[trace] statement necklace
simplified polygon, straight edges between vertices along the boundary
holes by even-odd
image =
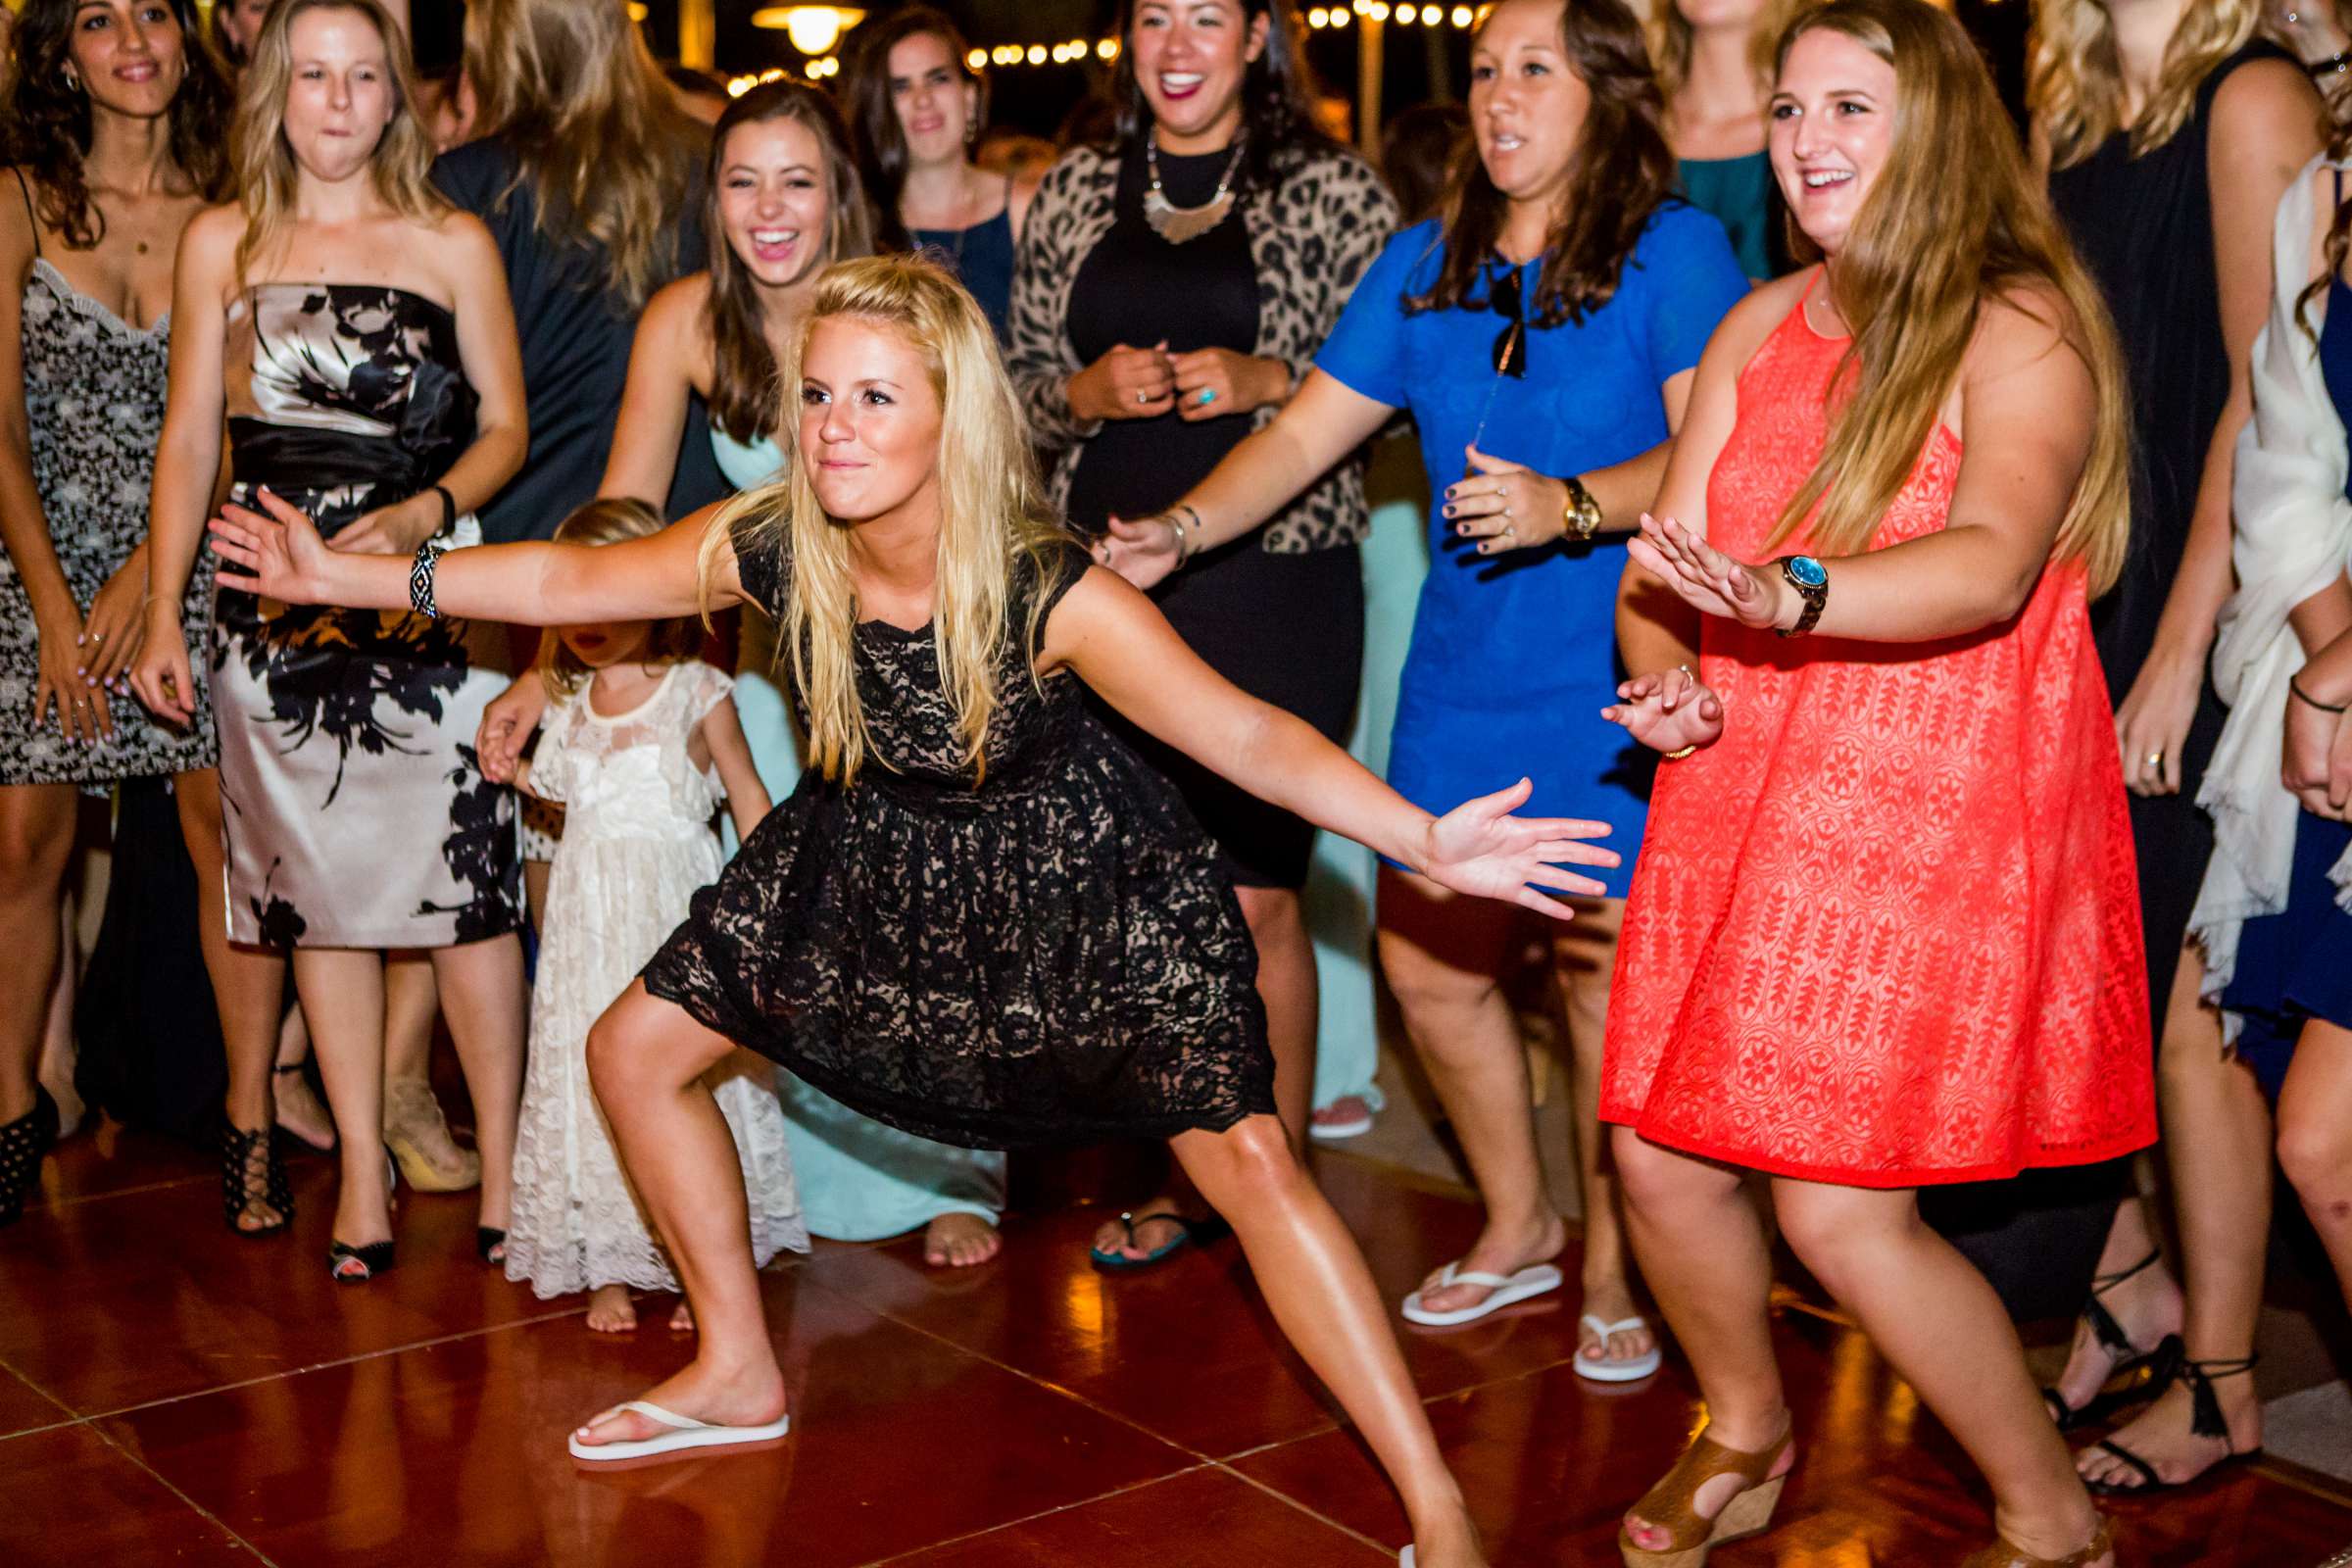
[[[1231,187],[1245,149],[1245,138],[1237,138],[1231,157],[1209,201],[1195,207],[1180,207],[1169,200],[1163,189],[1156,155],[1155,136],[1146,132],[1147,158],[1150,186],[1143,200],[1144,216],[1154,232],[1171,244],[1184,244],[1217,227],[1230,213],[1234,200]]]

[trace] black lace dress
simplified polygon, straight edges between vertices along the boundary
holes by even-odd
[[[968,1147],[1003,1148],[1223,1129],[1275,1105],[1253,948],[1219,858],[1172,789],[1092,714],[1079,680],[1065,672],[1036,683],[1017,628],[1004,650],[982,784],[964,767],[931,635],[867,620],[857,629],[857,672],[870,749],[856,783],[846,788],[811,771],[757,830],[642,974],[648,990],[863,1113],[924,1137]],[[780,613],[788,569],[775,543],[737,532],[741,581],[753,599]],[[1085,569],[1088,557],[1073,544],[1049,571],[1048,610]],[[1006,621],[1025,629],[1038,581],[1024,569]]]

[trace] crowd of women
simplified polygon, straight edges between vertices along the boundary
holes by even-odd
[[[1487,1205],[1479,1238],[1400,1303],[1412,1324],[1456,1325],[1565,1287],[1512,986],[1536,963],[1565,1022],[1583,1190],[1580,1375],[1630,1383],[1661,1363],[1651,1299],[1705,1395],[1709,1425],[1623,1524],[1629,1565],[1685,1568],[1768,1523],[1797,1449],[1765,1325],[1772,1257],[1764,1215],[1982,1468],[1996,1505],[1984,1566],[2114,1562],[2089,1492],[2177,1487],[2260,1444],[2251,1373],[2276,1155],[2352,1292],[2352,138],[2328,113],[2352,46],[2329,8],[2227,0],[2038,0],[2023,138],[1964,30],[1926,0],[1658,0],[1645,28],[1619,0],[1501,0],[1473,35],[1468,102],[1398,116],[1380,171],[1328,134],[1284,0],[1127,0],[1105,114],[1038,182],[976,163],[988,89],[947,17],[910,5],[865,24],[838,97],[790,79],[711,102],[663,77],[617,0],[471,0],[459,70],[420,79],[385,0],[238,0],[201,37],[191,0],[26,0],[9,44],[0,269],[0,930],[24,974],[0,1003],[0,1223],[16,1218],[62,1123],[44,1053],[72,1015],[67,876],[80,795],[168,776],[194,879],[177,930],[201,952],[223,1045],[222,1207],[239,1235],[280,1234],[294,1211],[275,1129],[337,1150],[331,1270],[359,1285],[394,1266],[395,1187],[478,1188],[480,1259],[624,1331],[638,1291],[681,1290],[694,1362],[571,1435],[586,1464],[783,1437],[788,1400],[753,1275],[779,1250],[918,1229],[943,1267],[993,1257],[1008,1148],[1111,1138],[1168,1140],[1177,1180],[1093,1238],[1099,1267],[1131,1271],[1234,1230],[1279,1323],[1397,1485],[1424,1566],[1484,1561],[1361,1256],[1298,1159],[1373,1112],[1369,946]],[[2028,1378],[2001,1249],[2083,1317],[2055,1385]],[[1921,1194],[1997,1193],[2013,1219],[1966,1256],[1922,1217]],[[474,1149],[451,1142],[423,1075],[436,1016],[465,1067]],[[2130,1173],[2161,1128],[2178,1267]],[[2078,1454],[2062,1432],[2146,1407]]]

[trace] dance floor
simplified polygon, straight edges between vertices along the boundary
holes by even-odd
[[[632,1339],[591,1337],[576,1299],[543,1302],[474,1262],[468,1199],[413,1197],[403,1203],[400,1269],[364,1290],[336,1287],[323,1267],[332,1172],[318,1158],[296,1166],[299,1217],[292,1240],[242,1243],[222,1232],[216,1177],[189,1152],[127,1134],[78,1138],[47,1165],[35,1204],[0,1245],[0,1563],[638,1564],[1054,1568],[1378,1568],[1405,1539],[1402,1514],[1357,1444],[1279,1344],[1230,1241],[1132,1279],[1100,1276],[1082,1260],[1093,1212],[1015,1218],[999,1261],[959,1275],[926,1269],[914,1245],[827,1246],[765,1276],[767,1301],[795,1399],[794,1436],[771,1451],[603,1475],[574,1470],[563,1435],[583,1416],[657,1380],[686,1353],[661,1302]],[[1450,1332],[1412,1332],[1407,1350],[1438,1431],[1502,1564],[1613,1566],[1616,1516],[1673,1458],[1699,1417],[1690,1378],[1675,1362],[1643,1386],[1599,1392],[1571,1375],[1576,1312],[1555,1299]],[[1789,1293],[1777,1320],[1805,1447],[1776,1531],[1716,1554],[1716,1568],[1953,1564],[1988,1531],[1985,1496],[1952,1445],[1858,1335]],[[2253,1464],[2169,1496],[2112,1503],[2128,1568],[2308,1568],[2352,1542],[2352,1494],[2281,1465]],[[1474,1234],[1476,1209],[1390,1167],[1326,1153],[1318,1167],[1395,1298]]]

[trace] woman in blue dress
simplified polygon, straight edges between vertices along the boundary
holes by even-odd
[[[1470,112],[1479,158],[1462,172],[1444,216],[1398,233],[1366,275],[1293,402],[1167,513],[1115,522],[1102,558],[1138,583],[1154,582],[1182,559],[1244,534],[1403,409],[1414,415],[1433,489],[1433,553],[1401,682],[1388,768],[1391,785],[1418,803],[1530,774],[1541,808],[1610,819],[1627,865],[1555,940],[1555,963],[1574,1051],[1584,1176],[1586,1329],[1576,1370],[1603,1382],[1642,1376],[1656,1365],[1655,1339],[1635,1310],[1612,1187],[1595,1166],[1597,1067],[1618,919],[1643,814],[1648,777],[1618,737],[1587,717],[1615,699],[1615,614],[1623,549],[1598,533],[1630,530],[1654,494],[1668,441],[1707,335],[1748,285],[1719,222],[1671,197],[1674,170],[1638,24],[1620,1],[1503,0],[1473,43]],[[1558,1287],[1567,1227],[1546,1194],[1537,1151],[1524,1051],[1496,981],[1529,934],[1512,916],[1478,908],[1391,864],[1377,892],[1381,959],[1413,1040],[1461,1140],[1490,1213],[1482,1237],[1406,1300],[1407,1318],[1432,1325],[1463,1322]]]
[[[969,47],[950,17],[928,5],[909,5],[864,29],[840,95],[856,140],[860,176],[874,208],[880,249],[926,250],[946,264],[980,305],[1001,345],[1005,341],[1017,243],[1038,181],[982,170],[972,163],[972,149],[987,122],[987,81],[968,61]]]

